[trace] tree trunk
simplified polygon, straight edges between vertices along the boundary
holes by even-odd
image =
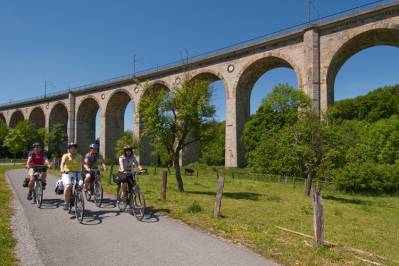
[[[314,171],[311,169],[309,169],[307,176],[307,178],[305,180],[305,196],[310,196],[310,194],[312,186],[312,182],[314,174]]]
[[[181,174],[180,164],[179,159],[179,154],[178,152],[176,157],[175,155],[174,161],[174,165],[176,178],[178,186],[179,193],[180,192],[184,192],[183,182]]]

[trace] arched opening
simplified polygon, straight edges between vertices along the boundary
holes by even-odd
[[[12,114],[10,119],[9,126],[11,128],[15,128],[18,123],[23,121],[25,120],[22,112],[18,110],[19,111],[16,111]]]
[[[261,76],[256,82],[253,87],[251,92],[250,103],[250,113],[251,115],[255,114],[261,105],[263,100],[273,89],[277,85],[282,83],[287,84],[295,89],[298,88],[298,82],[295,71],[291,68],[285,67],[279,67],[271,70]]]
[[[93,98],[90,97],[82,101],[79,106],[77,110],[76,123],[76,139],[78,146],[79,151],[83,154],[89,149],[89,145],[95,142],[98,135],[96,131],[98,127],[98,115],[100,111],[98,102]]]
[[[199,143],[198,150],[199,148],[199,158],[194,157],[188,162],[193,162],[199,159],[201,163],[205,163],[209,165],[225,165],[225,143],[226,113],[226,90],[225,85],[223,79],[214,73],[205,72],[197,75],[193,77],[193,80],[204,80],[208,82],[212,89],[211,105],[215,106],[216,112],[214,117],[214,121],[210,124],[210,129],[214,138],[206,143]]]
[[[245,68],[238,81],[236,94],[237,110],[236,124],[237,128],[237,162],[238,166],[245,166],[245,147],[241,140],[245,124],[249,119],[251,113],[255,113],[264,97],[271,92],[274,86],[280,83],[287,83],[296,88],[301,84],[299,73],[290,61],[280,57],[271,56],[262,58],[254,62]]]
[[[68,111],[66,107],[63,103],[57,103],[52,109],[50,112],[49,121],[49,127],[50,131],[55,125],[60,125],[62,126],[65,133],[68,134]],[[66,143],[64,143],[63,147],[66,147]]]
[[[0,114],[0,121],[5,124],[6,124],[6,120],[5,116],[1,113]]]
[[[135,135],[139,137],[140,141],[140,153],[139,155],[140,163],[144,165],[152,165],[160,163],[160,161],[159,156],[154,155],[153,150],[154,152],[154,149],[150,142],[150,141],[147,137],[143,136],[142,132],[144,131],[145,125],[145,124],[140,113],[139,106],[137,106],[138,114],[138,120],[137,118],[138,125],[135,130]],[[141,97],[145,97],[150,89],[151,90],[152,90],[160,92],[162,91],[166,91],[170,92],[170,90],[164,83],[158,82],[149,86]]]
[[[117,142],[123,135],[125,131],[125,114],[128,105],[131,101],[131,97],[128,92],[121,90],[113,94],[109,100],[107,104],[105,115],[105,156],[108,158],[115,158],[115,146]],[[127,128],[133,128],[133,121],[130,126],[126,127]]]
[[[37,107],[33,109],[29,116],[29,121],[32,121],[37,127],[38,128],[44,128],[45,126],[45,115],[42,109],[43,108]]]
[[[390,46],[399,47],[399,30],[393,29],[374,29],[369,31],[362,33],[356,36],[344,44],[336,53],[332,59],[328,69],[327,78],[327,105],[333,105],[335,98],[335,85],[338,74],[343,66],[351,57],[368,48],[376,46]],[[367,77],[365,73],[361,73],[363,78]],[[340,96],[339,98],[346,97],[344,96]],[[374,60],[371,64],[375,64]],[[383,64],[387,63],[382,61]],[[369,76],[373,78],[373,75]]]

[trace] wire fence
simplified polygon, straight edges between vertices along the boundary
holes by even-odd
[[[303,29],[310,25],[318,25],[323,24],[342,18],[351,16],[378,8],[382,8],[399,2],[399,0],[375,0],[377,1],[368,2],[364,4],[308,21],[294,25],[248,39],[216,49],[185,58],[184,63],[182,60],[178,60],[154,67],[149,68],[132,73],[105,80],[84,85],[61,91],[50,93],[45,96],[41,96],[7,102],[0,105],[0,109],[14,105],[35,101],[45,100],[49,98],[60,97],[66,97],[69,92],[80,92],[91,88],[128,80],[134,78],[138,78],[173,68],[185,65],[212,57],[240,48],[247,46],[251,46],[288,33]]]

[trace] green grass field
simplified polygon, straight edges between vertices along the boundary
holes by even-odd
[[[10,219],[12,214],[11,203],[11,192],[8,184],[5,179],[5,172],[16,167],[8,166],[0,166],[0,265],[4,266],[9,265],[17,265],[17,262],[13,252],[13,249],[15,245],[15,241],[12,235],[12,232],[10,226]]]
[[[303,195],[303,183],[284,183],[226,178],[222,206],[222,218],[214,219],[212,215],[216,185],[216,176],[210,171],[202,171],[199,176],[184,176],[185,193],[178,193],[174,175],[169,175],[167,197],[165,202],[159,200],[159,195],[161,183],[161,172],[159,168],[156,175],[150,168],[150,175],[139,176],[139,182],[146,196],[147,205],[155,211],[183,221],[195,227],[205,230],[234,242],[243,244],[253,249],[264,256],[286,265],[360,265],[368,264],[360,259],[365,259],[394,266],[399,260],[399,198],[395,196],[365,196],[344,194],[326,186],[321,190],[324,201],[325,223],[325,239],[344,246],[332,247],[315,247],[310,239],[277,229],[276,225],[312,236],[313,212],[311,199]],[[364,254],[355,253],[347,248],[357,248],[387,258],[387,260]],[[114,184],[108,185],[108,181],[105,177],[103,181],[106,191],[114,193],[115,189]]]

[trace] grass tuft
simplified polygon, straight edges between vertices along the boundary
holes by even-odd
[[[188,212],[193,214],[197,213],[202,212],[202,208],[200,204],[198,203],[200,202],[194,201],[193,202],[186,210]]]

